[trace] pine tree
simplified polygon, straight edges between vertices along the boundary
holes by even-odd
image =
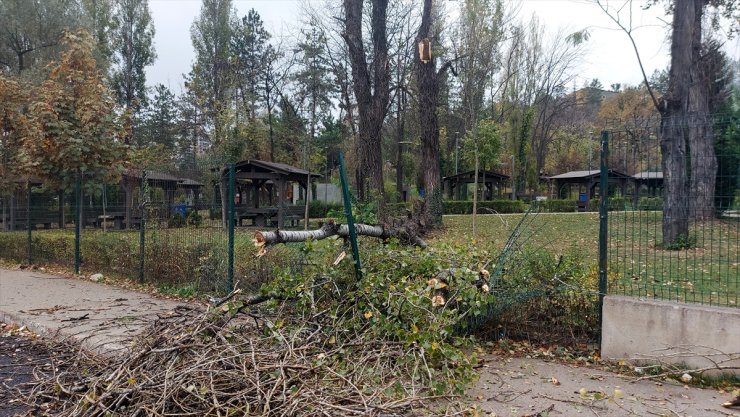
[[[212,145],[217,146],[228,139],[229,131],[229,102],[233,88],[234,78],[232,64],[230,60],[230,47],[232,36],[232,16],[233,12],[231,0],[204,0],[202,4],[200,14],[191,27],[191,38],[196,56],[189,81],[186,85],[196,97],[195,101],[200,106],[208,124],[211,128],[210,139]]]
[[[112,77],[112,84],[117,96],[118,103],[126,109],[135,120],[142,107],[146,106],[147,100],[147,92],[145,67],[153,64],[156,57],[153,44],[154,28],[149,11],[148,0],[119,0],[113,14],[114,28],[112,45],[113,49],[115,66]]]

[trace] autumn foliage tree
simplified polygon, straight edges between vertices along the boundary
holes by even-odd
[[[64,49],[59,62],[52,65],[48,77],[38,88],[35,93],[36,100],[30,104],[29,116],[32,127],[30,134],[26,137],[24,149],[31,171],[43,178],[47,184],[59,187],[72,187],[78,174],[98,182],[114,180],[122,171],[127,149],[120,141],[123,132],[118,122],[114,101],[93,56],[94,40],[86,30],[65,34],[62,41]]]
[[[5,195],[13,191],[17,177],[24,171],[24,157],[22,151],[22,139],[28,128],[27,118],[23,111],[27,98],[27,90],[24,85],[12,76],[6,76],[0,75],[0,196]]]

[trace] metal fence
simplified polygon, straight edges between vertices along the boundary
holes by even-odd
[[[138,277],[141,282],[153,283],[162,288],[182,293],[201,291],[223,292],[230,288],[234,274],[228,267],[235,246],[243,245],[252,238],[250,232],[237,232],[238,244],[229,244],[229,228],[224,226],[221,215],[222,205],[217,174],[204,174],[197,172],[164,172],[141,170],[128,170],[116,184],[104,184],[81,175],[74,188],[53,190],[41,181],[30,178],[19,179],[13,192],[0,197],[0,258],[21,263],[55,265],[86,275],[101,273],[106,276]],[[247,255],[236,271],[246,277],[255,273]],[[228,185],[233,196],[235,183],[232,179]]]
[[[661,145],[661,129],[659,124],[625,127],[604,132],[602,139],[602,177],[608,172],[608,201],[602,207],[601,213],[605,234],[601,252],[602,274],[608,283],[608,293],[687,302],[737,307],[740,302],[740,232],[740,139],[737,121],[716,116],[706,124],[679,120],[686,141],[681,144],[682,153],[678,164],[684,171],[684,182],[679,184],[678,198],[671,202],[666,190],[667,180],[677,181],[675,170],[664,172]],[[703,152],[691,140],[708,141],[710,152]],[[671,232],[663,227],[680,227],[678,234]],[[698,138],[689,140],[689,132],[693,135],[703,132]],[[670,240],[665,232],[674,234]]]
[[[54,265],[88,276],[97,273],[132,278],[181,295],[229,292],[237,283],[246,291],[255,291],[272,276],[276,268],[284,266],[296,257],[282,252],[296,249],[288,246],[270,251],[270,256],[255,257],[254,227],[286,229],[305,226],[305,196],[308,172],[290,166],[260,161],[244,161],[211,171],[167,172],[148,170],[127,170],[116,183],[108,184],[80,175],[76,185],[68,189],[54,189],[40,180],[30,177],[15,180],[10,192],[0,193],[0,260],[32,265]],[[324,217],[333,205],[312,202],[309,206],[312,217]],[[302,180],[303,193],[294,193],[294,189]]]

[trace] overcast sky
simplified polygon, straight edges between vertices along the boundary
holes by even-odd
[[[604,14],[593,0],[523,0],[520,16],[527,18],[535,12],[551,34],[564,27],[570,32],[590,27],[591,38],[588,42],[587,52],[578,75],[577,87],[594,78],[598,78],[606,88],[615,83],[635,85],[642,81],[636,58],[628,37]],[[147,68],[147,81],[150,86],[161,82],[179,94],[182,88],[182,74],[189,72],[194,57],[189,30],[199,12],[201,4],[200,0],[149,0],[156,32],[155,42],[158,58],[154,65]],[[638,6],[644,2],[636,0],[633,9],[633,27],[638,28],[633,32],[648,76],[656,69],[666,68],[669,61],[666,23],[661,6],[644,11]],[[238,16],[244,16],[252,7],[260,14],[268,30],[275,36],[287,36],[300,20],[301,4],[307,0],[233,0]],[[727,46],[728,53],[736,59],[740,56],[740,43],[737,39]],[[456,0],[447,0],[447,8],[457,8]],[[624,4],[625,0],[612,1],[608,4],[616,6]],[[311,4],[320,5],[318,0]]]

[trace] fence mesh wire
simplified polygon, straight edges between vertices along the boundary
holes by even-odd
[[[739,302],[740,260],[738,226],[740,222],[740,139],[736,121],[717,117],[702,125],[690,120],[683,121],[682,155],[677,160],[684,171],[685,185],[676,191],[677,198],[671,203],[666,187],[670,175],[663,171],[660,124],[654,123],[639,127],[623,127],[609,131],[609,154],[608,158],[610,205],[608,232],[609,293],[687,302],[737,307]],[[664,225],[672,221],[681,222],[676,213],[684,213],[684,229],[673,237],[664,236]],[[711,152],[699,152],[700,144],[696,141],[704,141]],[[663,216],[668,204],[674,204],[674,210],[667,212],[670,217]],[[702,194],[702,181],[709,185]],[[682,175],[672,170],[671,175]]]
[[[197,290],[221,292],[225,289],[227,246],[226,232],[221,219],[221,202],[215,180],[199,172],[165,172],[128,170],[117,184],[103,184],[92,178],[81,178],[81,205],[76,204],[74,189],[54,190],[38,181],[26,178],[19,180],[13,193],[2,197],[0,248],[4,260],[56,265],[73,270],[75,263],[75,223],[79,222],[81,230],[79,267],[82,274],[102,273],[130,277],[140,277],[161,287],[184,293]]]

